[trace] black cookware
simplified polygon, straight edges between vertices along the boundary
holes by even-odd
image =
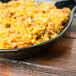
[[[52,47],[52,43],[56,41],[54,40],[56,40],[61,36],[65,33],[63,32],[66,32],[67,28],[68,29],[72,22],[74,13],[76,12],[76,2],[75,4],[74,0],[32,0],[35,2],[41,2],[46,3],[50,3],[54,4],[57,8],[60,8],[67,7],[71,9],[71,13],[68,20],[64,26],[64,30],[57,36],[49,40],[39,44],[32,46],[18,49],[7,49],[3,50],[5,49],[0,49],[0,57],[7,58],[15,59],[19,59],[25,57],[30,57],[30,56],[35,54],[39,55],[37,53],[42,50],[46,48],[48,48],[47,45],[51,45]],[[9,0],[0,0],[0,1],[5,2],[11,1]],[[48,52],[48,51],[47,50],[47,52]]]

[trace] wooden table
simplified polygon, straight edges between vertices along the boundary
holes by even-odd
[[[50,47],[46,47],[46,49],[44,50],[45,51],[39,54],[36,54],[36,55],[28,59],[25,59],[25,58],[21,61],[8,60],[4,59],[0,59],[0,76],[76,76],[76,16],[75,16],[72,24],[68,31],[65,33],[63,37],[62,37],[58,40],[51,46]]]

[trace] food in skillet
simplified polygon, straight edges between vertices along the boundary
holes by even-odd
[[[42,3],[35,3],[31,0],[27,1],[11,1],[7,3],[1,3],[0,1],[0,49],[10,49],[21,48],[30,46],[38,44],[48,40],[55,37],[56,36],[62,31],[64,27],[63,24],[65,24],[68,18],[70,13],[70,9],[69,8],[57,9],[54,5],[47,3],[46,4]]]

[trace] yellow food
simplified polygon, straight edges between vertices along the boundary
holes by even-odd
[[[35,45],[48,40],[56,36],[62,31],[64,27],[63,24],[66,23],[66,22],[68,18],[70,13],[70,9],[68,8],[58,9],[53,5],[49,3],[43,4],[45,3],[35,3],[31,0],[27,1],[11,1],[7,3],[1,3],[0,1],[0,49],[8,49],[21,48],[30,46]]]

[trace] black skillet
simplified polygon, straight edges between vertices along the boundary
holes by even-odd
[[[19,59],[25,57],[30,57],[30,56],[35,54],[39,55],[37,53],[42,50],[48,47],[46,46],[48,45],[52,45],[53,41],[54,43],[56,39],[57,40],[60,36],[62,36],[67,29],[68,29],[71,24],[73,19],[73,15],[75,14],[76,10],[76,2],[75,4],[74,0],[55,0],[57,1],[53,0],[52,1],[50,0],[32,0],[35,2],[40,2],[47,3],[51,3],[55,5],[55,6],[59,8],[68,7],[71,9],[71,13],[68,20],[64,26],[64,30],[57,36],[49,40],[39,44],[32,46],[24,48],[16,49],[7,49],[3,50],[5,49],[0,49],[0,57],[14,59]],[[0,0],[0,1],[5,2],[11,1],[9,0]]]

